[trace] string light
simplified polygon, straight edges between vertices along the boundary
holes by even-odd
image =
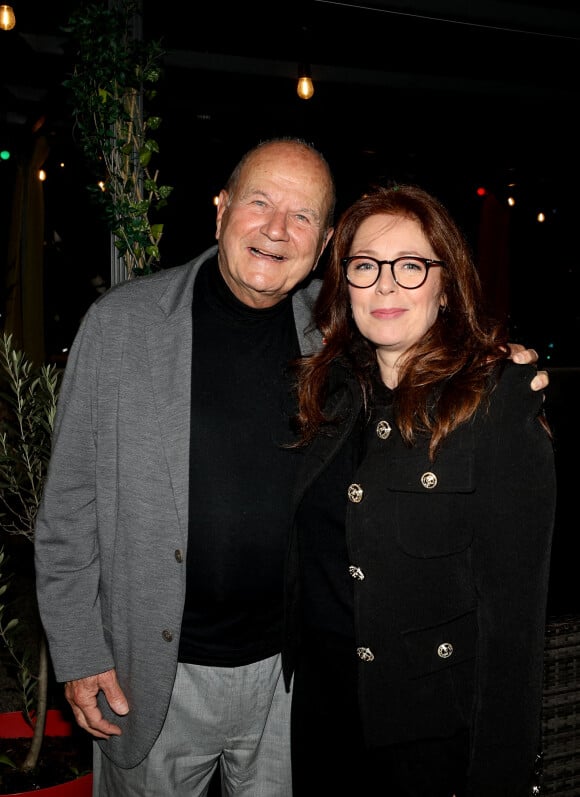
[[[304,63],[299,65],[298,73],[297,94],[301,99],[308,100],[314,95],[314,88],[310,72],[310,67]]]
[[[11,6],[4,4],[0,5],[0,29],[8,31],[14,28],[16,24],[16,20],[14,12]]]

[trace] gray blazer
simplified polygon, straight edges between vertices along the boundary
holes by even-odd
[[[199,266],[218,251],[215,245],[190,263],[115,286],[89,308],[70,352],[59,399],[50,465],[36,525],[35,554],[38,600],[57,681],[69,681],[115,668],[132,710],[126,717],[115,717],[102,699],[101,710],[123,728],[123,735],[99,743],[105,754],[121,767],[133,767],[146,756],[162,728],[174,682],[185,591],[188,526],[188,494],[193,287]],[[302,352],[307,354],[321,345],[320,333],[310,328],[311,308],[321,283],[315,279],[293,295],[295,321]]]

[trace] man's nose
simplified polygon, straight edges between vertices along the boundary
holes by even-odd
[[[280,210],[273,210],[268,216],[262,227],[263,232],[269,237],[274,240],[287,239],[288,233],[287,217],[286,213]]]

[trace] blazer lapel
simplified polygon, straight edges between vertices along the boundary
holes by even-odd
[[[174,497],[185,550],[188,534],[189,465],[191,393],[192,337],[192,302],[195,277],[201,264],[216,253],[216,246],[212,248],[193,261],[183,277],[171,283],[160,303],[163,314],[158,322],[151,325],[146,333],[152,382],[161,441],[168,467]]]
[[[192,330],[191,311],[190,306],[174,314],[161,325],[151,327],[147,333],[153,389],[159,423],[160,437],[168,467],[181,530],[185,544],[188,532],[189,458],[190,432]]]

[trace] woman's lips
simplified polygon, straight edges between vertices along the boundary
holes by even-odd
[[[401,316],[406,310],[402,308],[382,308],[371,311],[371,315],[376,318],[380,320],[381,319],[388,320],[395,319]]]

